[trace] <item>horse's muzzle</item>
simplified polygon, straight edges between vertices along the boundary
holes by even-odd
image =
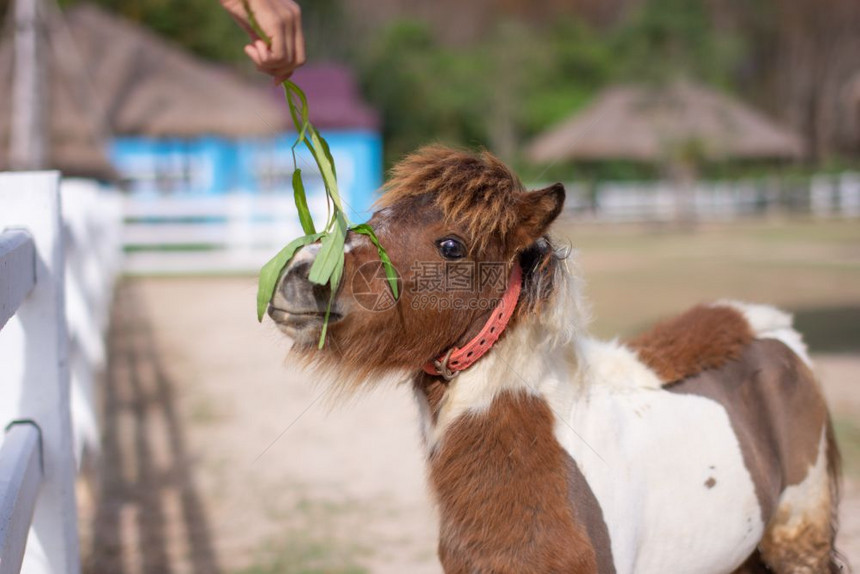
[[[312,284],[307,277],[319,248],[318,243],[301,249],[284,271],[278,283],[268,309],[268,314],[283,332],[299,343],[317,342],[331,298],[331,288],[327,285]],[[336,301],[333,301],[329,317],[329,324],[339,321],[343,316]]]

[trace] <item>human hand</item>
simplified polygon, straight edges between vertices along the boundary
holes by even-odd
[[[301,9],[293,0],[221,0],[221,4],[248,34],[251,41],[245,48],[245,52],[255,64],[257,69],[274,77],[277,82],[281,82],[289,78],[295,69],[304,64],[306,59],[304,38],[301,23]],[[245,7],[246,1],[265,37],[261,38],[252,26],[250,17]]]

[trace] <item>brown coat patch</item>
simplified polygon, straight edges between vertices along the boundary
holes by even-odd
[[[753,480],[765,524],[773,517],[779,496],[786,487],[800,483],[816,460],[821,433],[828,421],[826,405],[813,375],[803,361],[781,342],[773,339],[759,339],[746,346],[738,359],[727,363],[721,368],[706,371],[669,387],[671,392],[704,396],[724,405],[741,448],[745,464]]]
[[[740,312],[729,307],[711,307],[699,305],[679,316],[662,322],[629,342],[629,346],[636,351],[641,361],[654,371],[665,384],[673,383],[707,370],[719,368],[730,360],[738,358],[746,345],[754,339],[754,335],[747,321]]]
[[[465,415],[453,423],[430,458],[430,479],[440,508],[441,528],[439,550],[440,559],[447,573],[541,573],[598,573],[595,552],[584,525],[578,522],[569,499],[570,489],[565,452],[554,437],[552,412],[544,401],[532,396],[507,392],[497,397],[486,412]]]
[[[614,564],[609,533],[602,510],[597,499],[583,474],[574,460],[566,453],[567,472],[569,488],[569,497],[573,508],[576,521],[584,525],[595,553],[597,570],[601,574],[615,574],[616,570]]]

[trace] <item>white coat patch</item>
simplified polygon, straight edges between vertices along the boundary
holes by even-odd
[[[650,381],[622,381],[591,380],[580,386],[582,393],[567,406],[568,420],[556,422],[556,436],[580,467],[599,502],[610,536],[617,573],[660,574],[668,572],[723,573],[735,569],[753,552],[765,529],[753,481],[745,466],[741,449],[724,408],[713,400],[699,396],[677,394],[651,387]],[[609,344],[594,345],[601,352],[581,355],[581,368],[586,377],[607,373],[631,373],[637,369],[608,370],[585,366],[592,360],[608,361]],[[617,362],[626,363],[628,358],[618,349]]]

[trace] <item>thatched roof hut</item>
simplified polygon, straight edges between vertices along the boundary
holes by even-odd
[[[652,163],[673,161],[691,147],[708,159],[743,159],[766,160],[799,158],[803,148],[801,138],[745,104],[726,95],[690,82],[678,82],[662,88],[629,85],[612,87],[601,93],[589,107],[538,136],[526,149],[527,157],[538,164],[562,160],[595,161],[619,159]]]
[[[65,19],[77,56],[69,54],[71,42],[63,42],[64,27],[59,24],[52,27],[46,52],[49,83],[49,165],[74,175],[103,176],[111,172],[103,147],[105,135],[141,135],[157,137],[193,137],[209,134],[231,137],[266,136],[283,131],[288,124],[281,105],[268,96],[266,90],[244,81],[230,70],[199,60],[143,28],[89,5],[81,5],[68,12]],[[0,48],[0,170],[6,163],[11,110],[9,93],[13,68],[12,42],[8,37]]]

